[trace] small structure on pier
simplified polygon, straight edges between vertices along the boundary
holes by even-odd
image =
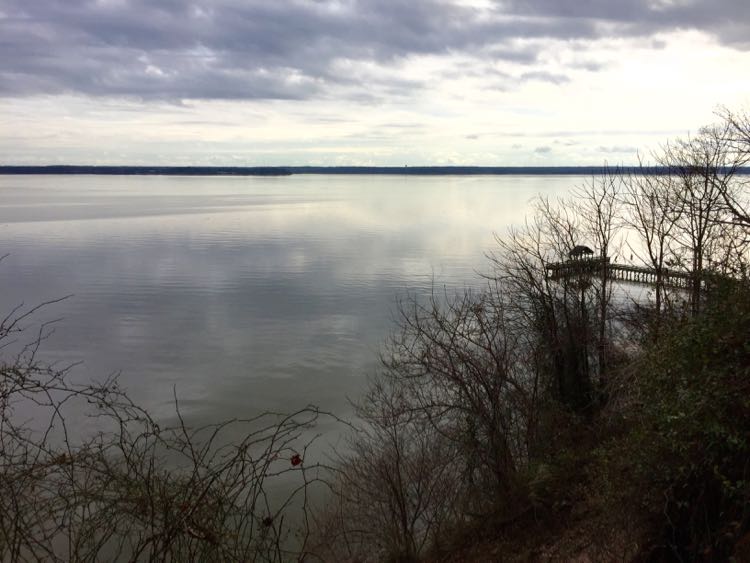
[[[569,253],[569,260],[578,260],[589,259],[593,256],[594,252],[591,248],[583,245],[576,245]]]

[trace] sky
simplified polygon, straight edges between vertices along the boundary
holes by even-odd
[[[720,106],[740,112],[750,110],[750,0],[0,0],[0,164],[281,165],[462,165],[521,166],[631,164],[675,137],[684,137],[715,120]]]

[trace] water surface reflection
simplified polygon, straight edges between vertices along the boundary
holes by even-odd
[[[310,403],[345,414],[348,409],[346,397],[361,391],[365,376],[377,367],[377,350],[390,329],[395,297],[408,291],[426,292],[434,282],[460,287],[479,283],[473,271],[484,268],[484,253],[493,247],[493,233],[521,221],[529,199],[538,193],[560,194],[581,179],[569,177],[433,177],[297,176],[276,178],[75,177],[0,177],[0,254],[11,254],[0,268],[0,311],[21,302],[32,303],[69,294],[73,297],[49,309],[48,316],[65,318],[43,352],[51,359],[83,362],[75,376],[87,380],[118,371],[133,397],[160,416],[169,417],[174,386],[187,415],[197,420],[250,416],[261,410],[291,410]]]

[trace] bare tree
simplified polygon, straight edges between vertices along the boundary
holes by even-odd
[[[526,414],[533,410],[533,380],[520,359],[524,349],[506,324],[505,305],[501,295],[489,289],[478,294],[466,291],[451,298],[439,299],[434,295],[425,305],[411,298],[401,303],[401,327],[389,343],[385,354],[383,377],[390,379],[402,389],[406,404],[411,410],[431,423],[435,429],[448,439],[460,444],[481,446],[473,449],[474,463],[467,468],[469,480],[476,478],[489,479],[488,485],[502,497],[510,491],[517,465],[526,458],[528,430]]]
[[[728,139],[728,133],[726,125],[703,128],[698,136],[667,145],[658,160],[659,164],[666,167],[675,180],[672,184],[676,219],[671,235],[675,243],[674,251],[675,261],[692,275],[690,296],[691,310],[694,315],[700,311],[702,291],[707,270],[727,264],[724,260],[711,260],[719,252],[722,242],[726,240],[724,225],[731,222],[725,202],[736,199],[736,184],[732,181],[737,172],[740,162],[732,156]]]
[[[359,429],[351,436],[347,453],[341,456],[338,464],[339,472],[333,485],[334,497],[317,537],[317,549],[325,561],[416,561],[428,546],[435,545],[459,519],[467,488],[465,483],[462,453],[458,445],[442,436],[429,421],[415,412],[404,396],[402,387],[392,380],[376,378],[366,396],[358,402],[357,410],[361,421]]]
[[[591,275],[586,270],[578,275],[553,279],[547,276],[547,267],[551,264],[565,262],[573,248],[580,243],[584,235],[581,219],[570,202],[562,201],[555,203],[541,197],[536,202],[533,216],[522,229],[511,229],[506,238],[497,238],[500,250],[489,257],[493,271],[491,275],[506,296],[507,308],[515,324],[514,333],[522,336],[528,344],[528,355],[535,358],[536,376],[560,402],[579,414],[590,414],[596,401],[591,371],[592,353],[591,305],[594,300],[586,298],[591,288]]]
[[[652,269],[655,273],[653,317],[648,330],[652,339],[657,340],[661,332],[664,309],[670,307],[669,290],[665,282],[665,272],[672,259],[671,242],[678,211],[677,200],[677,191],[674,185],[675,179],[671,174],[647,172],[644,165],[640,160],[638,170],[627,175],[623,197],[624,207],[623,220],[633,238],[627,242],[627,247],[638,262]]]
[[[718,115],[722,121],[729,149],[738,171],[750,163],[750,113],[733,112],[725,108],[719,111]],[[750,196],[748,187],[750,183],[747,178],[735,175],[731,178],[738,184],[733,189],[728,186],[720,185],[724,202],[735,222],[745,228],[750,230]]]
[[[598,271],[594,277],[596,281],[592,286],[598,314],[596,320],[598,381],[600,386],[604,386],[608,367],[610,316],[610,311],[612,296],[612,283],[608,267],[611,259],[617,259],[623,243],[619,237],[622,226],[622,206],[623,178],[620,170],[607,168],[602,172],[574,190],[575,209],[582,223],[582,235],[593,243],[598,255]]]

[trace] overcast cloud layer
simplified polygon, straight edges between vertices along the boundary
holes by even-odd
[[[366,0],[342,1],[266,0],[200,0],[193,2],[174,0],[4,0],[0,22],[2,56],[0,88],[4,95],[51,94],[70,92],[92,95],[129,95],[149,98],[252,99],[295,99],[325,96],[330,87],[344,84],[365,88],[374,80],[388,85],[388,78],[341,72],[340,63],[365,62],[387,64],[416,55],[470,54],[488,61],[511,61],[533,66],[548,39],[587,40],[615,36],[648,37],[656,33],[681,29],[701,29],[719,41],[743,49],[750,47],[750,4],[745,0],[674,1],[620,0],[613,2],[574,0],[539,0],[496,2],[482,7],[430,0]],[[564,80],[564,74],[558,77],[527,73],[525,79]],[[419,86],[395,81],[394,88]]]
[[[315,121],[323,113],[350,123],[357,120],[357,107],[381,107],[382,119],[364,124],[371,146],[380,134],[383,147],[406,127],[434,129],[437,114],[454,119],[477,122],[471,110],[492,91],[498,96],[491,101],[517,108],[516,114],[554,111],[534,84],[548,85],[551,100],[585,81],[613,80],[613,71],[622,70],[623,60],[637,50],[660,52],[700,41],[703,53],[709,46],[724,58],[704,62],[716,72],[741,73],[750,48],[750,3],[746,0],[511,0],[505,1],[459,0],[273,0],[0,0],[0,97],[4,98],[5,125],[18,125],[13,116],[28,110],[25,100],[58,98],[68,118],[79,119],[82,114],[73,107],[81,97],[110,107],[114,99],[130,105],[129,110],[164,116],[163,104],[244,102],[254,104],[253,111],[288,127]],[[705,102],[711,105],[733,103],[740,93],[734,84]],[[595,140],[603,155],[630,146],[627,139]],[[348,134],[362,139],[362,128],[340,131],[327,155],[334,154]],[[193,122],[219,123],[219,115],[205,109],[193,113]],[[528,154],[550,156],[555,138],[529,148]],[[272,147],[267,136],[254,140],[280,156],[286,149],[282,138]],[[494,133],[487,130],[463,130],[463,138],[479,141]],[[528,104],[519,110],[516,96],[528,86]],[[398,132],[381,127],[396,115]],[[343,104],[337,116],[325,104]],[[566,126],[553,119],[549,130]],[[54,112],[46,116],[48,133]],[[426,112],[425,100],[437,105]],[[27,151],[15,158],[23,160],[31,155]],[[444,157],[423,157],[443,162]]]

